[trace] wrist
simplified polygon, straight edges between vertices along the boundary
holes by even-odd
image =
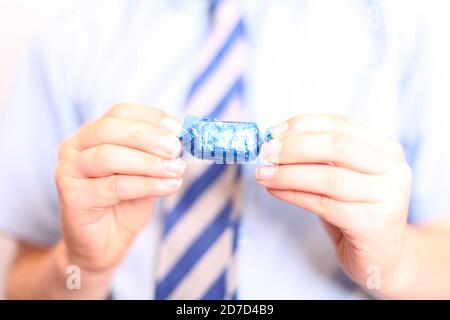
[[[84,266],[75,258],[70,253],[64,241],[60,241],[55,248],[55,261],[57,272],[60,278],[60,282],[67,291],[71,291],[75,295],[79,294],[84,297],[88,296],[99,299],[106,298],[109,292],[111,279],[113,274],[113,268],[95,269],[91,269]]]
[[[382,273],[380,295],[385,298],[401,299],[407,296],[409,291],[413,285],[416,273],[414,269],[415,265],[411,258],[414,254],[413,252],[417,246],[416,247],[417,230],[412,226],[408,225],[405,230],[402,249],[396,266],[385,274]]]

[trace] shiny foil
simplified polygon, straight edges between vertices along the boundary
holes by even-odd
[[[236,122],[220,121],[206,117],[201,117],[187,116],[184,122],[183,131],[180,137],[185,152],[188,152],[198,159],[212,160],[216,163],[225,164],[238,164],[248,162],[255,159],[259,155],[261,144],[271,138],[269,136],[263,138],[256,123],[250,122]]]

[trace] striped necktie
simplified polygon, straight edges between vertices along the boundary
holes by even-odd
[[[235,299],[237,290],[236,283],[236,249],[241,197],[241,169],[240,165],[202,164],[188,164],[182,190],[163,201],[164,220],[156,268],[156,299]],[[211,24],[212,28],[205,44],[200,53],[194,79],[187,98],[186,113],[201,116],[206,115],[223,120],[242,121],[242,103],[243,77],[247,47],[243,21],[238,0],[211,0],[210,5]]]

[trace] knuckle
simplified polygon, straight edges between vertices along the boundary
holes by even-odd
[[[83,124],[82,125],[79,130],[79,132],[80,132],[87,129],[95,124],[96,121],[90,120],[91,121],[87,121]]]
[[[331,116],[333,121],[334,125],[336,131],[339,131],[339,129],[346,125],[347,125],[350,120],[346,117],[342,115],[338,114],[335,114]]]
[[[324,175],[324,180],[325,192],[328,194],[334,194],[336,189],[339,187],[339,180],[338,182],[339,176],[337,172],[334,167],[328,167],[325,174]]]
[[[288,124],[288,128],[291,129],[297,130],[301,130],[301,123],[309,116],[305,115],[297,115],[288,119],[286,122]]]
[[[58,160],[60,161],[64,159],[65,159],[67,153],[68,147],[68,143],[67,139],[63,141],[62,141],[59,146],[58,149]]]
[[[81,125],[77,132],[72,138],[74,145],[79,147],[80,144],[83,144],[83,141],[90,137],[92,134],[93,128],[95,127],[96,121],[88,121]]]
[[[78,187],[74,186],[74,182],[70,178],[66,178],[64,174],[57,170],[55,174],[55,178],[58,191],[60,198],[63,203],[70,203],[74,201],[78,201],[79,197],[75,194],[77,194]]]
[[[63,141],[60,145],[58,151],[58,159],[56,168],[55,173],[55,177],[60,177],[66,175],[70,176],[76,171],[77,165],[77,161],[79,153],[73,147],[69,141]]]
[[[116,195],[120,194],[123,187],[122,179],[118,176],[116,175],[109,177],[108,186],[108,190],[111,194]]]
[[[340,159],[344,159],[350,156],[352,153],[354,149],[354,144],[351,139],[349,139],[344,135],[337,133],[331,133],[330,135],[329,142],[331,146],[330,150],[331,150],[335,158]]]
[[[289,124],[294,126],[301,121],[302,117],[301,115],[297,115],[293,117],[288,121],[289,123]]]
[[[390,181],[392,186],[411,186],[413,182],[413,175],[414,177],[413,171],[409,165],[404,161],[394,161],[390,169],[391,174],[387,176],[389,181]]]
[[[102,140],[108,137],[111,130],[113,130],[114,125],[112,120],[108,117],[104,117],[104,118],[99,119],[93,127],[93,133],[96,138],[100,140]]]
[[[394,155],[395,155],[401,159],[404,159],[405,157],[404,149],[400,142],[394,142],[393,147],[393,151]]]
[[[75,203],[79,202],[79,196],[73,190],[63,189],[60,192],[60,198],[62,203],[67,205],[68,204]]]
[[[130,131],[130,137],[132,140],[139,141],[145,141],[146,134],[147,128],[139,123],[137,123],[133,125]]]
[[[332,200],[328,196],[324,195],[319,195],[319,206],[321,210],[326,211],[330,209]]]
[[[331,133],[329,136],[330,143],[334,150],[340,148],[341,144],[341,140],[340,136],[336,133]]]
[[[60,142],[57,151],[58,149],[58,160],[61,160],[67,158],[73,151],[77,150],[77,144],[80,133],[86,124],[85,123],[75,135],[66,138]]]
[[[124,109],[124,105],[120,103],[116,103],[115,105],[114,103],[107,113],[109,115],[118,115],[122,113],[120,112]]]
[[[410,166],[406,164],[402,164],[398,170],[401,176],[402,180],[403,181],[408,184],[411,185],[413,181],[413,172]]]
[[[145,107],[145,109],[144,110],[151,114],[155,116],[160,116],[162,117],[166,115],[168,115],[164,113],[164,112],[157,108],[149,106],[150,107]]]
[[[407,181],[411,183],[412,184],[414,178],[414,174],[412,168],[408,165],[404,166],[406,167],[406,177]]]
[[[61,168],[58,167],[55,171],[54,177],[55,179],[56,185],[58,189],[64,189],[64,185],[65,187],[63,176],[64,178],[64,174],[61,169]]]

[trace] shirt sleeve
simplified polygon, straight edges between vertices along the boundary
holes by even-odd
[[[448,123],[448,111],[444,110],[431,110],[424,115],[423,124],[423,132],[418,143],[418,153],[414,163],[414,185],[411,202],[410,211],[410,221],[413,223],[426,223],[444,217],[450,217],[450,169],[449,171],[450,157],[449,142],[450,132]]]
[[[59,143],[79,126],[80,120],[73,102],[73,88],[70,81],[72,74],[67,65],[73,68],[76,62],[73,54],[68,54],[67,42],[57,35],[50,33],[45,37],[41,37],[31,48],[18,69],[11,93],[5,107],[0,114],[0,231],[22,240],[38,245],[48,246],[60,239],[58,201],[54,178]],[[57,29],[59,34],[63,35],[61,28]],[[70,64],[66,63],[68,59],[72,60]]]
[[[414,176],[409,215],[409,221],[414,224],[427,223],[450,215],[450,150],[449,146],[450,128],[448,121],[450,98],[446,76],[450,67],[448,59],[442,55],[435,37],[430,38],[431,34],[436,34],[431,21],[425,19],[422,28],[418,29],[415,48],[406,63],[402,83],[403,90],[400,101],[401,139],[409,163],[413,171]]]

